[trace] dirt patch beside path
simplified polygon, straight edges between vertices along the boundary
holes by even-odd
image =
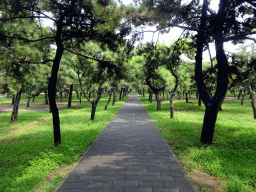
[[[20,112],[25,112],[29,113],[36,112],[40,112],[49,111],[49,105],[48,105],[43,102],[39,102],[41,103],[30,103],[30,107],[25,109],[19,109],[19,113]],[[4,112],[8,112],[12,111],[13,107],[13,105],[11,104],[3,104],[5,105],[0,105],[0,113]],[[68,103],[69,102],[56,102],[58,109],[60,109],[64,107],[67,107]],[[20,103],[19,106],[19,108],[22,107],[26,107],[26,103]],[[80,103],[78,102],[72,102],[71,106],[77,105]]]

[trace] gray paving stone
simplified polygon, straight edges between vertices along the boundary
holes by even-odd
[[[97,192],[124,192],[124,188],[99,188]]]
[[[78,192],[82,191],[95,192],[146,192],[190,192],[194,191],[191,185],[185,177],[183,172],[182,172],[172,151],[168,149],[168,144],[164,141],[136,95],[133,92],[127,101],[105,128],[82,158],[78,164],[64,181],[53,192]]]
[[[115,187],[120,187],[120,188],[124,187],[128,187],[133,188],[138,187],[138,181],[114,181],[113,186],[113,187],[117,188]]]
[[[87,188],[100,188],[105,187],[103,188],[108,187],[112,187],[113,186],[113,182],[111,181],[107,181],[103,182],[89,182],[87,186]]]
[[[145,181],[139,181],[139,187],[142,188],[164,188],[164,183],[163,182],[159,182]]]
[[[155,188],[154,187],[153,192],[180,192],[180,190],[178,189],[171,189],[159,188]]]
[[[102,181],[125,181],[126,180],[126,176],[117,175],[119,176],[115,175],[117,176],[103,176]]]
[[[125,192],[152,192],[152,189],[150,188],[125,188]]]

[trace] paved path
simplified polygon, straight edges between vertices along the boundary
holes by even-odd
[[[184,170],[180,168],[180,165],[165,141],[162,138],[159,132],[150,118],[135,92],[133,92],[124,105],[110,122],[75,166],[73,170],[68,174],[54,191],[63,192],[123,192],[194,192],[192,182],[185,177]]]

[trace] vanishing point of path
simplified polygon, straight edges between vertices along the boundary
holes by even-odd
[[[74,167],[60,183],[54,191],[57,192],[193,192],[197,190],[194,184],[187,178],[186,174],[175,157],[173,153],[169,148],[168,144],[165,142],[146,111],[135,92],[133,91],[127,101],[110,122]]]

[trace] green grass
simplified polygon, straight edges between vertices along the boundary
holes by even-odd
[[[225,100],[222,106],[223,110],[219,112],[212,145],[205,145],[200,142],[200,138],[204,115],[204,108],[203,103],[199,108],[197,99],[191,99],[189,104],[184,101],[186,100],[175,100],[174,107],[177,109],[174,114],[174,118],[170,119],[169,103],[167,100],[165,105],[162,105],[161,111],[156,111],[156,103],[150,104],[147,97],[141,97],[144,106],[167,142],[168,142],[183,164],[187,171],[192,172],[201,169],[212,176],[223,181],[223,191],[233,192],[256,191],[256,120],[254,120],[250,100],[245,100],[243,106],[240,105],[240,100],[236,99],[227,101]]]
[[[61,133],[62,144],[58,147],[54,147],[51,116],[50,112],[28,113],[19,112],[18,123],[12,124],[10,122],[11,112],[4,113],[0,113],[0,151],[1,155],[0,162],[0,191],[10,192],[11,191],[52,191],[63,177],[68,169],[70,169],[79,158],[91,144],[120,108],[124,103],[124,101],[118,101],[114,106],[110,103],[106,112],[104,108],[107,98],[103,97],[98,104],[94,122],[90,120],[91,105],[87,104],[76,105],[71,108],[64,108],[60,111]],[[128,98],[127,96],[124,100]]]

